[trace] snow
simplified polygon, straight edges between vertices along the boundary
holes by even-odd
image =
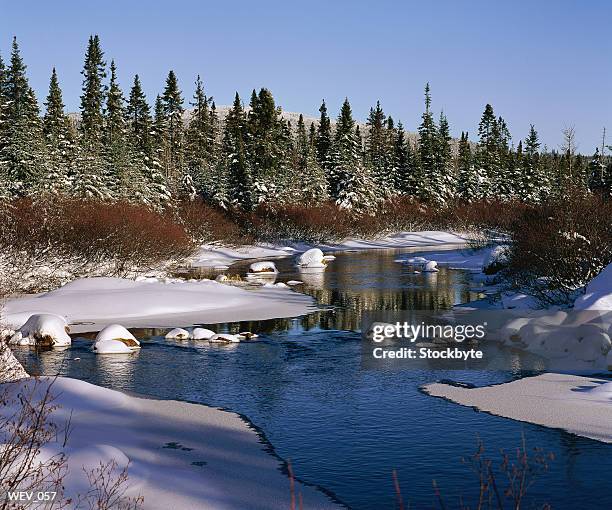
[[[15,381],[29,377],[29,376],[23,367],[14,356],[11,350],[4,341],[0,339],[0,384]]]
[[[9,300],[4,307],[2,322],[16,329],[34,312],[65,316],[73,331],[96,331],[109,324],[117,323],[129,327],[148,327],[171,328],[179,324],[188,325],[193,324],[259,320],[303,315],[314,310],[314,298],[282,288],[261,288],[250,290],[222,284],[211,280],[183,281],[170,279],[163,281],[154,278],[138,281],[116,278],[87,278],[77,280],[51,292]]]
[[[425,272],[438,272],[439,270],[437,267],[437,262],[433,260],[429,260],[423,267],[422,271]]]
[[[171,330],[165,335],[166,340],[167,339],[177,339],[181,340],[188,339],[190,336],[190,332],[182,328],[175,328]]]
[[[482,270],[487,274],[492,274],[508,264],[510,252],[510,247],[507,245],[498,245],[488,251],[488,253],[484,259],[482,266]]]
[[[48,313],[32,314],[26,321],[10,339],[8,344],[23,345],[35,345],[40,344],[58,347],[69,346],[71,343],[71,339],[67,332],[69,329],[65,318],[59,315]]]
[[[238,260],[287,256],[298,253],[302,253],[314,247],[328,251],[338,251],[376,249],[402,249],[409,248],[427,250],[439,247],[446,249],[454,249],[465,248],[469,242],[468,235],[457,234],[439,231],[421,231],[417,232],[402,232],[373,239],[349,239],[336,243],[327,243],[314,246],[304,243],[296,243],[289,245],[260,244],[233,248],[209,244],[202,245],[199,251],[190,261],[191,267],[200,267],[213,268],[219,266],[229,266]]]
[[[317,248],[313,248],[308,250],[299,256],[297,260],[297,265],[301,268],[325,268],[326,264],[322,250]]]
[[[209,329],[197,327],[192,330],[192,331],[189,337],[194,340],[208,340],[213,336],[215,335],[215,332]]]
[[[428,384],[422,389],[432,396],[441,397],[462,405],[475,408],[496,415],[549,427],[562,429],[574,434],[612,444],[612,403],[610,399],[611,383],[604,379],[563,374],[547,373],[534,377],[530,377],[502,384],[479,388],[469,388],[439,383]]]
[[[612,310],[612,264],[610,264],[593,279],[587,286],[584,294],[577,299],[574,304],[574,309],[583,310]]]
[[[225,333],[216,334],[209,338],[209,342],[214,343],[239,343],[242,339],[237,335]]]
[[[56,379],[42,377],[37,389],[33,378],[6,385],[11,394],[34,391],[41,396],[46,385],[53,381],[52,392],[59,407],[50,415],[60,431],[70,419],[71,432],[65,449],[62,434],[46,446],[41,455],[48,456],[63,451],[67,454],[68,473],[64,481],[66,498],[89,489],[83,468],[89,471],[99,467],[100,462],[117,461],[119,471],[129,462],[127,496],[143,496],[146,510],[187,510],[203,508],[266,510],[283,510],[290,507],[289,480],[277,458],[269,454],[257,433],[238,415],[206,406],[175,401],[139,398],[77,380],[60,377]],[[313,509],[340,508],[317,489],[296,481],[295,493],[302,495],[304,508]],[[0,407],[1,414],[14,412],[14,405]]]
[[[127,346],[133,349],[136,349],[140,347],[140,342],[124,327],[118,324],[111,324],[102,329],[96,336],[95,343],[102,342],[110,340],[122,342]]]
[[[97,354],[130,354],[134,351],[124,343],[118,340],[110,339],[105,339],[107,340],[96,341],[92,348]]]
[[[270,261],[261,261],[259,262],[255,262],[251,264],[249,269],[253,273],[279,273],[274,263]]]

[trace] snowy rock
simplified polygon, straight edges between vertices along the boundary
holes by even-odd
[[[72,340],[68,334],[69,330],[66,320],[62,317],[54,314],[36,314],[31,316],[19,330],[9,339],[9,344],[22,345],[41,345],[58,347],[61,346],[69,346]]]
[[[133,352],[133,350],[120,340],[107,339],[107,340],[100,341],[95,343],[92,348],[96,354],[129,354]]]
[[[255,262],[249,265],[249,269],[251,273],[279,273],[274,263],[270,261],[261,261],[259,262]]]
[[[323,252],[317,248],[313,248],[308,250],[299,256],[297,261],[297,265],[301,268],[326,268],[326,261],[324,258]]]
[[[274,286],[280,288],[289,288],[288,285],[282,282],[277,282],[279,283],[275,283]]]
[[[225,333],[219,333],[221,334],[216,334],[212,336],[209,340],[209,342],[214,343],[240,343],[240,338],[236,335]]]
[[[434,272],[438,272],[439,270],[437,267],[437,262],[432,260],[427,262],[426,262],[424,266],[422,271],[431,273]]]
[[[245,331],[247,332],[241,332],[236,335],[239,340],[251,340],[259,337],[258,336],[258,335],[249,331]]]
[[[225,274],[219,274],[215,279],[215,281],[220,283],[225,282],[229,279],[228,278]]]
[[[289,280],[287,283],[287,285],[293,286],[297,285],[300,285],[304,283],[303,281],[297,280]]]
[[[188,331],[184,329],[180,328],[174,328],[165,335],[166,340],[167,339],[175,339],[184,340],[188,339],[190,335]]]
[[[208,340],[216,334],[214,331],[205,328],[201,328],[197,327],[199,328],[194,328],[192,332],[191,333],[190,338],[194,340]]]
[[[610,264],[597,276],[587,285],[584,295],[580,296],[574,303],[574,309],[581,310],[612,310],[612,264]]]
[[[112,324],[105,327],[97,334],[94,345],[95,350],[95,344],[111,340],[115,340],[121,342],[131,349],[136,349],[140,348],[140,343],[127,329],[120,325],[116,324]]]

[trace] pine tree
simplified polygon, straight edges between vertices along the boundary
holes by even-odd
[[[245,139],[247,135],[246,115],[238,93],[236,93],[232,108],[228,112],[224,126],[222,146],[222,155],[223,169],[227,177],[227,196],[230,204],[249,211],[255,204],[251,171],[247,158]]]
[[[420,197],[426,200],[443,201],[441,185],[441,180],[439,176],[438,158],[437,154],[439,145],[438,132],[431,111],[431,97],[429,84],[427,83],[425,89],[425,111],[422,116],[422,121],[418,129],[419,135],[419,146],[418,150],[419,156],[420,177],[422,178],[419,188],[418,193]]]
[[[55,68],[53,68],[49,86],[49,92],[45,103],[46,111],[43,120],[43,129],[49,162],[47,174],[44,179],[42,188],[54,194],[61,193],[67,193],[71,191],[71,178],[75,162],[75,135],[70,120],[64,112],[64,103]]]
[[[327,113],[327,109],[324,99],[319,110],[320,114],[320,117],[317,129],[316,146],[317,161],[320,167],[328,174],[331,169],[332,162],[331,161],[332,137],[331,122]]]
[[[110,81],[106,101],[103,138],[104,144],[103,154],[105,167],[104,178],[106,186],[115,197],[131,198],[142,191],[142,176],[140,172],[134,171],[133,162],[133,156],[129,142],[126,124],[126,113],[123,94],[117,81],[115,61],[111,61],[110,70]]]
[[[84,65],[82,72],[83,78],[81,101],[81,109],[80,134],[77,155],[77,162],[76,166],[78,173],[75,177],[74,184],[74,192],[81,196],[102,198],[109,196],[109,191],[106,186],[105,167],[103,155],[104,131],[104,121],[103,108],[106,90],[103,82],[106,76],[104,56],[98,36],[94,35],[89,38]]]
[[[183,115],[184,111],[183,104],[184,103],[175,73],[171,70],[168,74],[164,91],[161,98],[166,125],[166,129],[168,150],[166,154],[167,158],[165,162],[166,177],[171,186],[177,189],[183,186],[185,169],[184,166],[184,142]]]
[[[388,173],[386,117],[378,100],[375,108],[371,108],[367,122],[368,131],[366,140],[365,157],[365,163],[376,184],[379,186],[382,191],[390,191],[391,177]]]
[[[476,160],[481,174],[486,179],[481,186],[486,197],[497,195],[500,190],[495,187],[499,183],[501,171],[501,164],[499,147],[501,137],[498,122],[491,105],[487,103],[479,124],[479,142],[476,156]]]
[[[602,164],[602,160],[599,152],[599,148],[596,148],[595,152],[589,164],[589,188],[592,192],[599,193],[605,192],[604,191],[606,181],[605,166]]]
[[[546,196],[550,193],[550,183],[543,171],[539,153],[540,145],[537,132],[534,125],[530,125],[529,133],[524,144],[524,149],[522,171],[522,178],[520,184],[519,196],[522,200],[532,202],[537,202]]]
[[[417,186],[414,171],[412,164],[412,155],[410,150],[410,146],[406,138],[402,123],[399,122],[396,129],[396,135],[394,141],[393,151],[396,170],[394,176],[394,185],[395,189],[406,195],[412,196],[416,194]]]
[[[327,185],[323,169],[319,166],[316,155],[316,149],[312,141],[314,137],[314,125],[311,123],[311,131],[310,138],[307,133],[303,117],[300,113],[297,126],[294,145],[294,173],[299,179],[300,183],[299,196],[299,200],[308,203],[317,204],[327,199]]]
[[[467,132],[462,132],[459,143],[458,152],[458,173],[457,192],[460,197],[467,202],[471,202],[476,200],[482,198],[482,192],[480,188],[481,182],[480,176],[478,170],[474,164],[474,160]]]
[[[212,170],[216,164],[212,156],[210,116],[210,103],[204,91],[202,82],[198,74],[192,103],[193,111],[185,136],[185,159],[188,171],[198,192],[210,199],[214,196],[215,178]]]
[[[145,156],[145,164],[143,171],[148,181],[148,188],[147,196],[149,201],[158,207],[162,207],[169,203],[173,197],[167,181],[165,168],[163,162],[168,161],[168,144],[167,121],[164,111],[164,106],[161,97],[158,95],[155,102],[154,115],[150,140],[151,156]],[[148,145],[143,145],[143,150],[147,150]]]
[[[375,205],[380,196],[372,179],[363,164],[360,152],[360,144],[355,135],[355,125],[349,101],[345,98],[336,125],[336,129],[333,146],[333,166],[330,175],[329,185],[331,191],[330,195],[340,207],[359,211],[368,209]]]
[[[452,198],[454,194],[456,186],[455,178],[453,174],[452,163],[451,140],[449,124],[445,115],[442,112],[440,115],[435,154],[436,158],[436,170],[430,180],[429,185],[431,196],[436,202],[443,203]]]
[[[10,64],[6,72],[4,88],[5,105],[3,138],[0,142],[0,164],[3,168],[2,173],[7,177],[14,192],[21,194],[34,194],[40,191],[43,178],[46,173],[46,154],[39,108],[35,95],[27,80],[26,73],[26,67],[21,57],[17,41],[15,37],[13,40]]]

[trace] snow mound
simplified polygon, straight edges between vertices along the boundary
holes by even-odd
[[[194,340],[208,340],[216,334],[214,331],[204,328],[194,328],[190,335],[190,338]]]
[[[72,340],[68,334],[69,329],[65,318],[54,314],[35,314],[30,316],[23,326],[11,337],[8,344],[21,345],[41,345],[57,347],[58,346],[69,346]]]
[[[209,342],[214,343],[239,343],[240,341],[239,336],[231,334],[225,333],[217,334],[212,336],[209,340]]]
[[[425,263],[422,270],[424,272],[438,272],[439,270],[437,267],[437,262],[432,260],[430,260]]]
[[[180,328],[175,328],[171,330],[165,335],[166,340],[167,339],[176,339],[183,340],[188,339],[190,335],[188,331],[184,329]]]
[[[112,324],[102,329],[97,335],[95,341],[94,348],[97,343],[111,340],[115,340],[123,343],[128,347],[132,349],[140,348],[140,342],[124,327],[118,324]]]
[[[599,385],[589,390],[589,393],[596,394],[603,394],[601,395],[612,397],[612,382],[608,382]]]
[[[109,339],[106,340],[98,341],[94,344],[92,348],[96,354],[129,354],[134,351],[123,342],[119,340]]]
[[[326,268],[326,263],[325,256],[321,250],[317,248],[313,248],[308,250],[299,256],[297,260],[297,265],[302,268]]]
[[[289,285],[291,286],[300,285],[304,283],[305,282],[298,280],[290,280],[286,282],[288,286]]]
[[[261,261],[259,262],[255,262],[249,265],[249,269],[251,273],[279,273],[274,263],[270,261]]]
[[[244,331],[246,332],[241,332],[236,335],[239,340],[249,340],[253,339],[258,338],[258,335],[249,331]]]
[[[584,295],[579,297],[574,304],[574,309],[581,310],[612,310],[612,263],[605,268],[588,284]]]
[[[510,247],[507,245],[499,245],[490,250],[490,251],[483,261],[482,270],[483,273],[489,275],[495,274],[508,265],[510,252]]]

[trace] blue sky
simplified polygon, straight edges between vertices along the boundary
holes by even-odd
[[[416,129],[422,109],[422,89],[427,80],[431,84],[434,110],[444,109],[455,135],[466,129],[474,139],[482,110],[488,101],[507,120],[515,141],[525,137],[530,123],[534,123],[544,142],[555,149],[560,145],[563,126],[575,126],[580,152],[591,154],[600,141],[603,126],[607,126],[612,144],[612,38],[609,34],[612,17],[612,2],[602,0],[578,1],[455,2],[451,1],[368,1],[249,2],[159,1],[88,2],[60,0],[56,2],[2,2],[0,13],[0,52],[7,61],[12,35],[17,35],[32,84],[41,100],[46,94],[51,67],[56,65],[68,110],[78,109],[83,55],[89,34],[99,33],[108,62],[114,57],[122,87],[127,91],[135,72],[140,75],[150,100],[160,91],[169,68],[175,69],[186,97],[191,97],[196,74],[202,75],[208,93],[220,104],[230,104],[236,89],[247,101],[252,88],[269,87],[283,109],[316,115],[322,97],[335,116],[344,97],[349,96],[356,118],[364,120],[370,107],[380,98],[385,111],[403,122],[408,130]]]

